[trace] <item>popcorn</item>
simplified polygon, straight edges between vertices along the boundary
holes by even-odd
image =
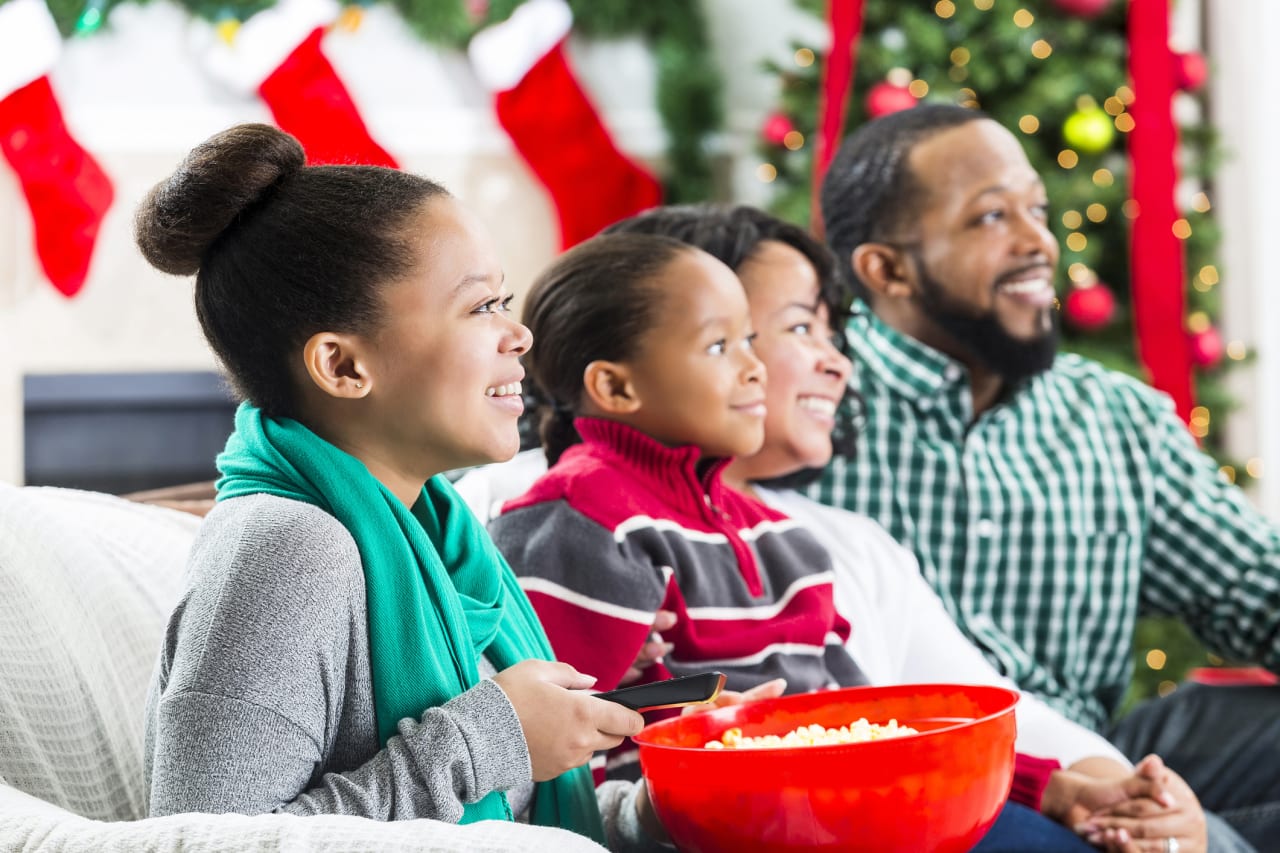
[[[884,725],[869,723],[866,718],[860,718],[849,725],[838,728],[825,728],[818,724],[799,727],[781,736],[767,735],[756,737],[744,737],[741,728],[734,727],[725,731],[719,740],[708,741],[703,747],[707,749],[735,749],[784,748],[808,746],[848,744],[900,737],[920,733],[915,728],[899,724],[894,718]]]

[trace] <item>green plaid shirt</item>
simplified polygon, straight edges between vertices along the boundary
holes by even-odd
[[[836,459],[810,493],[812,498],[873,517],[918,555],[923,574],[938,592],[954,619],[1001,671],[1078,722],[1101,729],[1116,708],[1131,676],[1132,635],[1139,613],[1180,616],[1207,645],[1224,656],[1280,668],[1280,531],[1219,475],[1216,464],[1198,449],[1167,398],[1137,381],[1074,355],[1061,354],[1053,367],[974,420],[967,372],[958,362],[886,326],[860,303],[848,329],[855,369],[852,386],[864,399],[856,459]]]

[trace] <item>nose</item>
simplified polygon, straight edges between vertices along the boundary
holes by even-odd
[[[531,347],[533,339],[530,329],[523,324],[515,320],[509,320],[509,326],[508,333],[504,336],[501,348],[502,352],[514,354],[518,356],[525,354]]]
[[[743,361],[740,376],[743,384],[763,384],[766,380],[766,369],[763,363],[750,348],[742,348]]]
[[[1047,223],[1030,209],[1023,209],[1017,217],[1016,250],[1019,255],[1043,257],[1049,263],[1055,262],[1058,254],[1058,242]]]
[[[821,348],[816,366],[818,372],[838,380],[842,386],[847,383],[851,375],[852,369],[852,361],[831,342],[824,339],[820,344]]]

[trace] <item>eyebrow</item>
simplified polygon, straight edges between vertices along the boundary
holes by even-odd
[[[997,184],[983,189],[974,194],[968,201],[971,203],[989,194],[1017,191],[1014,188],[1004,184]],[[1042,179],[1038,178],[1028,183],[1028,188],[1046,191],[1045,185]]]
[[[487,274],[477,273],[472,273],[463,276],[459,283],[455,286],[450,295],[451,299],[455,298],[469,289],[477,285],[488,284],[491,280],[491,276]],[[499,280],[499,287],[505,282],[505,272]]]

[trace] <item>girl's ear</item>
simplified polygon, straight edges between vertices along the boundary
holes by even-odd
[[[630,414],[639,409],[641,403],[631,379],[628,367],[624,364],[608,361],[598,360],[589,363],[584,370],[583,385],[587,399],[601,414],[610,415]]]
[[[354,336],[328,332],[318,332],[308,339],[303,348],[303,364],[312,382],[324,392],[334,397],[353,399],[365,397],[373,387],[373,379],[365,367],[362,342]]]
[[[897,248],[884,243],[864,243],[855,248],[851,256],[851,268],[861,282],[876,296],[887,299],[908,298],[913,295],[915,288],[913,271],[908,263],[906,256]]]

